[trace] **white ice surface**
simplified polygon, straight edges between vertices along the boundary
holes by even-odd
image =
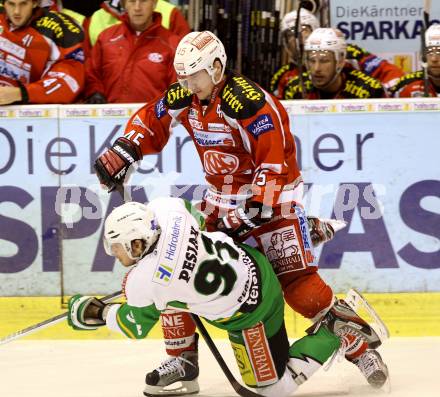
[[[142,397],[143,384],[145,373],[154,368],[164,357],[163,343],[158,340],[133,341],[127,340],[113,340],[111,341],[15,341],[0,347],[0,397]],[[391,390],[389,394],[384,391],[372,389],[366,382],[356,367],[345,361],[337,362],[326,372],[321,369],[313,378],[299,388],[294,396],[313,397],[325,396],[329,397],[346,396],[375,397],[440,397],[440,337],[431,338],[392,338],[379,348],[391,371]],[[234,392],[204,343],[201,341],[200,374],[201,397],[213,396],[217,397],[236,396]],[[239,378],[228,340],[217,340],[216,343],[234,374]]]

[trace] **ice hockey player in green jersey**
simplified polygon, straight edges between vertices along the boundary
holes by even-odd
[[[343,302],[339,301],[323,320],[312,328],[306,336],[289,345],[284,322],[284,303],[280,284],[267,258],[255,249],[244,244],[237,244],[223,232],[207,232],[203,230],[203,219],[187,201],[176,198],[161,198],[152,201],[147,205],[135,202],[130,202],[114,209],[105,222],[104,243],[107,254],[114,256],[126,267],[131,267],[123,282],[123,289],[126,299],[125,304],[106,304],[94,297],[75,295],[69,300],[68,323],[75,329],[92,330],[104,325],[133,339],[145,338],[158,320],[161,311],[178,308],[201,316],[211,324],[227,331],[245,384],[256,389],[263,396],[288,397],[316,371],[340,348],[341,341],[335,334],[348,327],[354,327],[373,348],[380,344],[379,336]],[[187,394],[198,392],[198,384],[194,390],[194,381],[198,376],[197,360],[189,353],[173,361],[183,390]],[[152,381],[147,379],[148,390],[143,393],[150,396]],[[163,389],[159,383],[156,388]]]

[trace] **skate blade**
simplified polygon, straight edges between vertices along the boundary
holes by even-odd
[[[392,389],[391,384],[391,380],[390,375],[388,372],[388,377],[384,385],[383,385],[381,390],[386,393],[389,394],[391,394]]]
[[[199,386],[198,381],[192,380],[194,381],[179,381],[165,387],[161,386],[153,386],[147,385],[143,392],[144,396],[150,397],[165,396],[178,396],[191,394],[195,394],[199,392]]]
[[[377,313],[363,296],[359,292],[354,289],[350,289],[347,293],[345,300],[348,305],[356,312],[363,310],[368,314],[373,321],[372,322],[368,321],[369,325],[371,326],[378,336],[381,342],[382,342],[389,338],[390,336],[388,328]]]

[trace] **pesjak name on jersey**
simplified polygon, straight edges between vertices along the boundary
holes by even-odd
[[[198,250],[198,244],[197,240],[199,233],[192,225],[190,231],[190,235],[187,246],[185,255],[185,259],[182,266],[182,269],[179,274],[178,279],[183,280],[187,283],[189,282],[193,271],[195,266],[197,262]]]

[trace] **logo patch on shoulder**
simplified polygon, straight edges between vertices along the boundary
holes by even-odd
[[[164,103],[165,99],[163,96],[161,99],[156,102],[155,109],[155,113],[157,118],[160,119],[166,115],[167,111]]]
[[[275,128],[271,115],[267,114],[263,114],[263,115],[258,116],[256,120],[246,127],[247,131],[257,138],[260,135],[264,133],[275,129]]]

